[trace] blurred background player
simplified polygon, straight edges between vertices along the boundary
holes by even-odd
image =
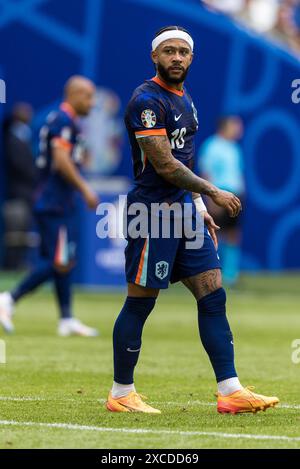
[[[199,153],[199,171],[205,179],[209,180],[211,183],[224,190],[235,193],[240,199],[244,199],[245,190],[244,169],[242,150],[237,141],[242,137],[243,131],[243,124],[241,119],[236,116],[221,117],[218,124],[217,133],[206,140],[201,147]],[[240,271],[241,222],[241,215],[235,218],[230,217],[225,209],[217,206],[208,198],[208,208],[216,223],[221,227],[219,245],[219,252],[221,260],[223,277],[224,283],[230,286],[235,285],[238,280]]]
[[[18,269],[24,267],[27,250],[28,246],[32,243],[31,239],[33,234],[30,230],[32,222],[32,210],[37,180],[37,170],[34,160],[32,148],[32,138],[31,123],[33,115],[33,110],[30,104],[26,103],[17,103],[13,108],[11,115],[5,120],[3,127],[3,147],[5,158],[6,181],[5,202],[3,206],[4,228],[5,228],[4,241],[5,246],[4,267],[7,269]]]
[[[50,279],[54,282],[56,297],[60,313],[60,320],[58,330],[59,335],[66,336],[73,334],[90,337],[98,334],[97,330],[86,326],[72,316],[72,272],[76,261],[77,233],[78,223],[76,219],[77,212],[76,208],[78,192],[81,193],[89,209],[95,209],[98,204],[98,198],[80,174],[80,166],[84,155],[84,151],[78,117],[88,115],[94,103],[95,87],[91,81],[81,76],[74,76],[69,79],[65,86],[64,95],[64,101],[57,112],[53,112],[48,116],[47,121],[40,134],[40,155],[37,161],[40,172],[40,181],[35,206],[35,215],[41,239],[40,258],[38,265],[12,292],[6,292],[0,295],[0,322],[7,332],[12,332],[14,328],[12,321],[12,316],[15,304],[22,298]]]

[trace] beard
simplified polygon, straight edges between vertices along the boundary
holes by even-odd
[[[90,113],[91,109],[90,108],[82,107],[81,108],[77,110],[78,115],[82,117],[87,117]]]
[[[178,84],[182,83],[185,79],[188,73],[189,69],[189,67],[186,69],[184,70],[183,68],[181,76],[176,77],[172,77],[169,70],[165,68],[162,64],[158,63],[157,66],[157,70],[161,76],[165,81],[170,83],[173,84]]]

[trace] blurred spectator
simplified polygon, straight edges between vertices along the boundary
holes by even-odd
[[[226,14],[233,15],[235,15],[241,13],[245,7],[247,2],[247,0],[203,0],[203,3],[215,10],[220,11]]]
[[[200,149],[199,154],[199,172],[208,180],[221,189],[235,193],[243,201],[245,190],[245,186],[243,172],[243,161],[241,149],[237,141],[242,137],[243,131],[243,124],[240,118],[236,116],[227,116],[221,118],[218,125],[217,133],[206,140]],[[209,213],[214,217],[216,224],[221,227],[220,235],[219,250],[222,265],[224,282],[229,286],[233,286],[238,280],[240,268],[240,248],[241,240],[240,217],[236,218],[230,218],[225,209],[218,207],[210,199],[207,201]]]
[[[286,43],[296,54],[300,54],[300,0],[201,0],[204,4],[214,10],[222,12],[229,15],[238,20],[244,23],[249,27],[259,33],[266,34],[270,39],[278,41],[283,44]]]
[[[283,0],[280,5],[278,11],[278,16],[276,25],[272,33],[273,37],[281,41],[285,41],[299,56],[300,52],[300,0]]]
[[[279,0],[247,0],[244,10],[240,13],[239,18],[240,19],[253,29],[259,33],[267,33],[273,30],[276,24],[278,15],[279,7]]]
[[[14,107],[11,115],[5,121],[3,132],[4,142],[4,153],[6,172],[6,201],[3,208],[3,212],[5,228],[5,235],[4,239],[5,249],[5,253],[4,264],[6,268],[15,269],[19,267],[23,264],[25,252],[29,242],[28,232],[31,226],[32,220],[32,212],[33,196],[37,178],[37,174],[32,149],[32,135],[30,126],[33,115],[33,111],[30,105],[25,103],[18,103]]]
[[[280,0],[203,0],[206,5],[215,9],[245,22],[249,26],[259,32],[263,33],[271,30],[276,24]]]
[[[111,90],[104,88],[98,88],[96,94],[95,105],[90,114],[84,121],[84,131],[86,138],[88,149],[90,153],[90,160],[87,168],[90,172],[105,175],[111,175],[118,167],[122,158],[122,153],[121,148],[123,133],[123,123],[119,115],[121,104],[119,96]]]

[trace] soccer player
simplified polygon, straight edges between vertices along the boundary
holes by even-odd
[[[199,172],[206,179],[221,189],[233,192],[238,196],[240,200],[243,200],[245,195],[244,166],[242,151],[238,141],[242,137],[243,129],[243,124],[239,116],[225,116],[219,119],[217,133],[209,137],[202,145],[199,152]],[[208,198],[207,207],[217,224],[222,227],[219,245],[219,252],[222,268],[222,275],[224,284],[231,287],[235,286],[238,281],[240,272],[240,259],[241,255],[240,251],[241,239],[240,217],[230,217],[224,208],[215,206]]]
[[[83,144],[79,122],[79,117],[88,115],[94,103],[95,87],[91,81],[81,76],[72,76],[65,85],[65,98],[58,111],[50,113],[40,135],[40,154],[37,163],[41,171],[41,181],[35,205],[35,215],[41,239],[40,258],[33,271],[11,292],[5,292],[0,295],[0,322],[7,333],[13,332],[14,328],[12,317],[15,304],[22,298],[47,281],[52,280],[54,284],[56,297],[60,313],[60,320],[57,333],[62,336],[76,335],[90,337],[98,335],[98,331],[85,325],[73,317],[72,310],[72,273],[76,260],[77,238],[76,201],[80,191],[89,209],[95,209],[98,204],[98,197],[90,188],[79,172],[85,149]]]
[[[239,199],[233,194],[219,189],[193,172],[194,136],[198,126],[197,113],[192,100],[183,84],[193,58],[193,39],[187,31],[177,25],[160,29],[152,43],[152,58],[157,70],[156,76],[136,89],[128,105],[125,119],[131,144],[135,178],[135,188],[127,195],[128,227],[132,221],[130,208],[136,201],[149,208],[152,203],[182,204],[190,199],[193,213],[188,216],[195,220],[197,210],[203,214],[205,222],[203,247],[198,249],[188,249],[185,238],[180,239],[173,235],[168,238],[151,236],[135,238],[128,229],[128,244],[125,251],[128,294],[122,310],[115,323],[113,334],[114,360],[114,381],[106,405],[107,409],[114,412],[135,412],[161,413],[144,402],[134,387],[134,371],[139,356],[143,326],[147,318],[153,309],[160,290],[168,288],[168,283],[180,281],[191,291],[197,301],[200,336],[215,373],[218,387],[217,402],[217,411],[236,413],[263,410],[280,402],[276,397],[267,397],[256,394],[241,385],[235,368],[233,340],[226,314],[226,295],[222,285],[221,271],[216,249],[216,226],[211,216],[207,213],[200,194],[205,194],[219,206],[226,208],[229,214],[235,218],[242,208]],[[190,198],[193,193],[194,201]]]

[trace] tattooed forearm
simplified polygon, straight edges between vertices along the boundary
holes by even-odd
[[[216,193],[217,190],[212,184],[196,175],[179,161],[175,160],[177,163],[177,167],[171,175],[169,182],[173,183],[176,186],[193,192],[197,192],[200,194],[204,194],[210,196]]]
[[[138,140],[139,145],[158,174],[170,183],[180,188],[185,189],[200,194],[211,196],[217,193],[218,191],[216,187],[207,181],[197,176],[187,167],[173,157],[169,140],[167,136],[149,136]]]

